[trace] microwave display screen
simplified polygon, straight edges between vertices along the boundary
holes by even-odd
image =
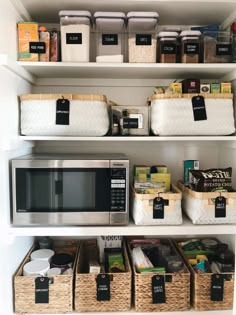
[[[16,171],[16,202],[17,212],[82,212],[89,211],[94,212],[104,211],[102,212],[110,211],[111,186],[110,181],[110,168],[81,168],[83,169],[75,168],[30,168],[18,168]]]

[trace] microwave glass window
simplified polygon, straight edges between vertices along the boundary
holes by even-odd
[[[110,206],[111,183],[110,182],[110,169],[80,169],[76,168],[48,169],[28,169],[20,168],[16,170],[16,200],[17,212],[73,212],[84,211],[99,212],[97,211],[109,212]]]

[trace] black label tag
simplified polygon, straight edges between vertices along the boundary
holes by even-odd
[[[65,99],[58,99],[56,103],[56,124],[59,125],[69,125],[69,118],[70,108],[70,104],[69,100]]]
[[[152,35],[150,34],[136,34],[136,45],[152,45]]]
[[[46,46],[45,42],[29,42],[29,52],[32,53],[42,54],[46,53]]]
[[[156,197],[153,201],[153,219],[164,219],[164,209],[165,203],[164,199],[160,197]]]
[[[213,274],[211,278],[211,301],[223,301],[224,285],[224,276],[220,274]]]
[[[82,33],[66,33],[66,44],[82,44]]]
[[[161,46],[161,54],[176,54],[176,44],[166,43],[164,45],[164,42]]]
[[[219,56],[231,55],[232,53],[232,45],[230,44],[216,44],[216,55]]]
[[[196,96],[192,97],[192,107],[193,111],[194,121],[207,120],[206,110],[205,105],[204,97],[202,96]]]
[[[165,289],[165,280],[163,275],[156,275],[152,277],[152,300],[153,304],[161,304],[166,302]]]
[[[118,45],[118,34],[102,34],[102,45]]]
[[[199,54],[199,43],[185,43],[184,46],[184,53],[187,54]]]
[[[110,278],[108,274],[99,274],[96,279],[97,285],[97,300],[100,301],[110,301]]]
[[[132,128],[134,129],[138,128],[138,118],[123,118],[123,128],[132,129]]]
[[[49,281],[50,281],[48,277],[37,277],[35,280],[35,302],[36,304],[43,303],[49,303]]]
[[[225,197],[221,196],[220,196],[216,198],[215,199],[215,217],[217,218],[226,217],[226,201]]]

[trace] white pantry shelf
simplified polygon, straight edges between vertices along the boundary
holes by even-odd
[[[26,70],[37,79],[38,78],[106,78],[121,79],[119,78],[132,79],[136,78],[143,79],[175,79],[177,78],[182,79],[191,77],[203,79],[217,79],[228,80],[236,77],[236,64],[184,64],[136,63],[98,63],[92,62],[88,63],[66,62],[30,62],[18,61],[17,64]]]
[[[236,141],[236,136],[127,136],[129,137],[121,136],[115,136],[93,137],[88,137],[66,136],[19,136],[20,140],[27,141],[82,141],[86,142],[90,141],[101,142],[161,142],[192,141]]]
[[[8,234],[14,237],[17,236],[46,236],[44,235],[53,236],[88,236],[111,235],[121,235],[125,236],[132,235],[134,236],[143,235],[149,236],[154,235],[158,236],[183,235],[187,236],[190,235],[228,235],[235,234],[236,228],[236,224],[220,225],[193,225],[188,218],[184,218],[184,221],[182,225],[178,225],[172,226],[168,225],[150,226],[140,226],[136,225],[131,221],[128,226],[49,226],[13,227],[9,227]]]

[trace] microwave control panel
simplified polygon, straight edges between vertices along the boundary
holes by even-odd
[[[126,211],[126,168],[112,168],[111,171],[111,210],[116,212],[121,212]]]

